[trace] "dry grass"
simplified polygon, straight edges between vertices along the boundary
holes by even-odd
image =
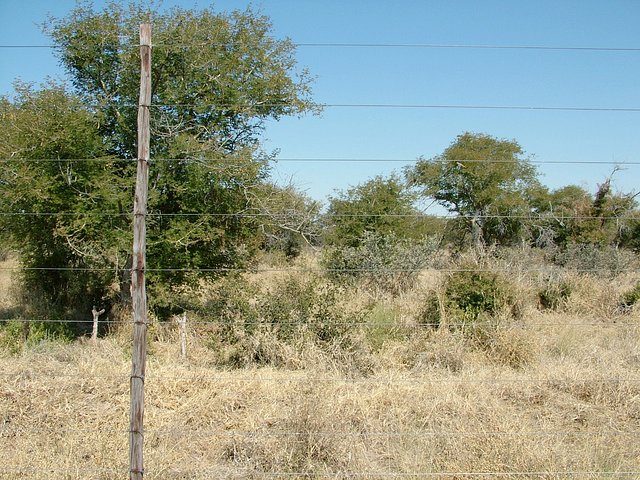
[[[0,310],[10,309],[12,307],[13,303],[11,296],[12,278],[14,273],[14,269],[18,264],[18,260],[10,256],[4,261],[0,262],[3,269],[0,270]]]
[[[458,332],[415,327],[414,318],[426,293],[437,286],[439,279],[433,274],[422,276],[420,288],[400,298],[377,299],[375,349],[367,349],[367,333],[362,331],[352,344],[362,349],[348,359],[314,345],[290,347],[265,337],[265,348],[282,349],[292,360],[278,368],[272,366],[226,369],[219,366],[219,353],[208,348],[204,336],[191,335],[188,362],[178,361],[178,344],[174,325],[158,329],[150,346],[146,386],[145,479],[371,478],[545,478],[640,478],[640,324],[638,311],[623,316],[608,306],[634,279],[621,278],[618,283],[579,277],[568,309],[560,312],[538,311],[530,300],[521,318],[490,332],[482,345]],[[123,479],[128,473],[129,347],[125,333],[96,343],[81,341],[68,345],[44,343],[0,359],[0,479]],[[390,317],[399,330],[385,330]],[[261,284],[273,281],[263,276]]]

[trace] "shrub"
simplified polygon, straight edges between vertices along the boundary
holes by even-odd
[[[419,318],[420,323],[427,324],[438,327],[446,322],[452,330],[458,329],[469,330],[469,326],[494,318],[499,314],[505,314],[516,317],[519,313],[519,306],[508,285],[496,274],[491,272],[469,270],[451,273],[445,283],[441,292],[434,292],[427,300]]]
[[[311,343],[328,350],[338,345],[347,348],[350,342],[349,335],[364,318],[364,311],[348,311],[341,301],[345,290],[318,277],[304,278],[290,275],[277,281],[273,287],[262,290],[240,278],[223,280],[217,288],[213,297],[206,302],[207,317],[211,318],[213,329],[210,346],[222,350],[231,348],[232,353],[227,355],[229,364],[244,365],[248,363],[268,364],[281,363],[289,350]]]
[[[542,309],[557,310],[561,305],[565,304],[572,292],[572,286],[569,282],[555,278],[548,278],[544,287],[538,293],[538,298],[539,304]]]
[[[638,267],[638,256],[630,251],[619,249],[612,246],[600,246],[592,244],[569,244],[563,250],[556,253],[553,260],[556,264],[566,268],[587,273],[615,275],[627,270]]]
[[[335,285],[322,282],[318,277],[304,280],[290,276],[277,284],[275,289],[258,300],[258,306],[262,320],[273,325],[280,339],[289,340],[297,333],[304,331],[312,335],[315,340],[326,342],[345,336],[355,323],[361,322],[361,318],[352,319],[338,303],[344,290]]]
[[[205,302],[205,316],[211,320],[218,328],[216,334],[220,342],[228,344],[235,344],[243,338],[257,330],[259,318],[254,299],[258,292],[255,286],[238,276],[230,276],[220,281],[213,291],[213,296]]]
[[[11,321],[3,322],[0,323],[0,351],[6,352],[10,355],[16,355],[21,353],[28,332],[28,328],[27,324],[21,322]]]
[[[16,355],[22,352],[23,348],[35,346],[41,343],[50,341],[61,342],[67,342],[75,339],[75,333],[68,323],[60,322],[39,322],[33,321],[29,322],[10,320],[0,322],[0,350],[3,350],[11,355]]]
[[[623,294],[622,299],[619,306],[622,311],[630,311],[635,305],[639,303],[640,299],[640,281],[635,286],[635,287],[628,291]]]
[[[406,326],[399,324],[397,312],[383,305],[375,305],[367,316],[366,321],[365,339],[373,351],[380,351],[388,341],[405,340],[410,338],[410,333]]]
[[[372,232],[365,232],[358,246],[352,247],[346,246],[329,250],[323,261],[325,267],[334,279],[349,282],[357,282],[376,293],[390,293],[394,295],[398,295],[412,288],[416,281],[419,271],[427,266],[438,249],[441,240],[437,237],[426,237],[419,241],[415,240],[400,239],[393,234],[383,235]]]

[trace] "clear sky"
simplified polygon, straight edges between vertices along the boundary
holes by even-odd
[[[253,7],[272,18],[275,37],[290,37],[295,43],[411,44],[632,48],[626,51],[523,49],[299,46],[298,61],[315,75],[314,99],[325,104],[385,104],[612,108],[640,109],[640,0],[264,0],[251,2]],[[515,139],[535,161],[640,162],[640,111],[589,111],[416,108],[327,107],[321,115],[270,123],[264,136],[267,150],[279,149],[279,159],[334,159],[338,158],[415,160],[419,156],[431,157],[440,153],[464,131],[487,133],[499,138]],[[282,181],[290,179],[314,198],[323,199],[337,189],[344,189],[377,175],[402,170],[402,162],[338,162],[282,161],[274,168],[274,177]],[[65,15],[76,3],[71,0],[0,0],[0,45],[49,43],[37,26],[48,14]],[[10,93],[13,79],[38,82],[49,76],[63,75],[50,49],[0,49],[0,94]],[[553,189],[573,182],[593,190],[611,171],[614,165],[540,164],[541,180]],[[625,192],[640,189],[640,165],[628,165],[613,178],[616,189]],[[244,9],[250,1],[220,0],[214,3],[215,10]],[[163,5],[195,6],[195,2],[168,0]]]

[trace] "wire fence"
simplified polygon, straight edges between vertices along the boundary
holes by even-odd
[[[173,451],[153,437],[189,443],[204,439],[249,439],[255,442],[267,438],[310,446],[304,453],[315,461],[319,454],[332,455],[316,451],[325,439],[337,439],[348,443],[365,440],[448,441],[471,439],[488,442],[496,438],[514,441],[523,439],[547,439],[570,442],[578,448],[599,452],[603,442],[620,441],[620,457],[629,458],[627,462],[605,468],[568,468],[526,469],[503,460],[502,470],[463,469],[434,471],[410,466],[394,470],[340,467],[333,471],[328,458],[318,460],[322,466],[313,472],[298,466],[287,471],[278,467],[247,468],[232,454],[229,465],[219,468],[149,469],[144,472],[150,478],[524,478],[639,478],[637,412],[640,377],[611,375],[586,377],[581,370],[572,375],[559,375],[557,370],[535,369],[535,376],[527,372],[486,378],[476,375],[398,375],[354,376],[291,372],[287,376],[262,373],[258,368],[249,375],[214,369],[191,371],[170,372],[152,370],[145,376],[146,382],[193,383],[207,381],[228,384],[265,384],[280,388],[290,384],[339,385],[356,385],[364,388],[356,394],[365,397],[368,387],[408,385],[488,386],[510,385],[533,387],[539,385],[562,384],[571,388],[585,385],[617,389],[612,398],[614,413],[619,402],[632,404],[625,430],[610,428],[593,428],[580,422],[579,428],[536,429],[486,430],[439,428],[352,430],[322,426],[305,429],[270,427],[268,422],[256,422],[255,428],[183,425],[175,428],[150,428],[144,433],[155,440],[151,448],[163,452]],[[128,429],[99,426],[74,426],[54,424],[44,427],[33,426],[26,422],[14,424],[11,416],[16,414],[9,401],[16,395],[16,383],[49,380],[53,392],[57,380],[69,378],[84,384],[111,379],[126,382],[130,377],[114,368],[109,375],[88,371],[64,371],[22,365],[20,370],[1,372],[0,406],[6,406],[8,412],[0,421],[0,444],[16,437],[35,437],[32,453],[37,457],[38,441],[55,436],[98,434],[121,437],[131,433]],[[549,267],[525,267],[501,266],[462,268],[382,268],[266,267],[236,268],[214,267],[187,268],[177,265],[173,268],[147,268],[148,273],[232,273],[255,274],[278,273],[319,274],[365,273],[374,275],[427,273],[496,272],[508,275],[548,273]],[[525,111],[639,113],[640,108],[628,107],[399,103],[327,103],[314,105],[326,109],[519,110]],[[397,44],[385,43],[296,43],[297,47],[315,49],[400,49],[536,50],[544,51],[638,53],[639,47],[588,47],[552,45]],[[85,455],[73,466],[56,465],[43,467],[19,462],[9,462],[0,467],[0,477],[12,478],[29,475],[35,478],[85,478],[89,474],[111,479],[128,474],[127,467],[100,467]],[[592,329],[599,332],[629,329],[633,334],[640,325],[635,318],[620,314],[611,321],[539,320],[513,323],[525,329],[578,329],[585,334]],[[421,212],[412,214],[380,213],[347,214],[323,213],[324,219],[373,218],[539,220],[541,216],[512,214],[468,215],[430,215]],[[203,218],[232,218],[249,219],[295,217],[297,212],[282,214],[246,212],[222,213],[181,212],[167,213],[150,211],[148,217]],[[133,217],[132,213],[113,212],[33,211],[0,211],[0,217],[15,217],[29,221],[36,217]],[[17,264],[0,266],[0,272],[97,272],[116,273],[131,272],[132,268],[51,266],[33,267]],[[134,159],[110,158],[3,158],[0,163],[42,164],[75,162],[98,163],[134,162]],[[277,162],[366,163],[370,162],[413,163],[421,159],[363,158],[278,158]],[[531,164],[638,166],[640,161],[531,160]],[[173,104],[157,103],[150,106],[156,109],[204,107],[213,110],[252,109],[256,104]],[[0,323],[89,324],[91,319],[63,318],[55,319],[26,317],[3,319]],[[305,325],[305,321],[244,319],[241,325],[276,327]],[[238,325],[237,321],[189,319],[190,328]],[[433,329],[441,324],[420,321],[392,327],[405,330]],[[557,221],[590,220],[592,216],[561,213],[553,217]],[[379,325],[358,321],[342,321],[333,325],[377,329]],[[57,49],[56,45],[5,45],[1,49]],[[599,221],[638,220],[635,215],[599,215]],[[589,390],[573,402],[583,408],[596,394]],[[576,273],[603,274],[608,268],[573,268]],[[206,160],[158,158],[151,163],[178,162],[201,162]],[[190,45],[160,43],[153,46],[164,49],[194,47]],[[44,412],[30,411],[28,405],[24,406],[26,420],[32,414],[35,422]],[[459,162],[502,163],[506,161],[487,159],[457,160]],[[99,324],[110,326],[132,323],[106,319]],[[615,269],[619,273],[640,273],[637,267]],[[57,409],[60,398],[52,393],[50,407]],[[447,323],[450,328],[467,327],[468,323]],[[186,459],[198,464],[192,453],[184,453]],[[255,452],[246,453],[245,462],[253,455],[259,456],[258,446]],[[265,411],[275,410],[279,403],[271,402]],[[210,44],[200,46],[234,46],[238,44]],[[242,410],[248,407],[231,405],[230,409]],[[259,103],[261,108],[282,105]],[[303,392],[305,385],[295,385],[295,390]],[[380,457],[391,456],[392,452],[381,451]],[[435,158],[434,162],[447,163],[451,160]],[[85,407],[69,404],[64,407],[70,409]],[[139,48],[135,45],[122,45],[118,48]],[[175,398],[188,404],[190,399]],[[538,415],[551,414],[539,409]],[[310,413],[304,420],[312,423]],[[220,159],[223,164],[234,162]]]

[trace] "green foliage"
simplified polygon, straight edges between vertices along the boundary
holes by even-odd
[[[367,343],[373,351],[379,351],[388,341],[407,340],[410,338],[410,332],[398,323],[398,313],[393,309],[380,305],[376,305],[368,314],[365,321],[365,338]]]
[[[328,348],[336,344],[346,347],[350,342],[349,335],[364,318],[364,311],[349,311],[341,302],[344,295],[344,290],[317,277],[301,279],[295,276],[289,276],[277,281],[271,289],[263,290],[240,278],[231,277],[222,281],[211,298],[205,303],[205,316],[210,319],[214,329],[211,346],[222,351],[232,349],[228,363],[241,366],[247,363],[270,363],[275,357],[264,351],[262,343],[267,337],[271,342],[296,348],[306,343]]]
[[[530,213],[532,205],[542,189],[537,179],[536,170],[523,155],[520,145],[516,141],[500,140],[485,134],[463,133],[440,155],[430,159],[420,159],[416,165],[405,172],[410,185],[418,188],[423,196],[433,199],[451,212],[459,215],[459,222],[465,234],[470,235],[475,246],[489,243],[508,244],[524,238],[526,224],[521,217]]]
[[[326,217],[328,223],[324,237],[324,244],[335,247],[357,247],[361,245],[366,233],[372,233],[379,237],[391,235],[401,239],[419,239],[427,233],[433,225],[420,218],[419,213],[414,206],[416,198],[396,176],[386,178],[378,176],[345,192],[339,192],[337,196],[331,197]]]
[[[0,220],[0,226],[5,242],[18,252],[25,269],[23,281],[28,300],[37,298],[42,308],[32,314],[37,318],[54,318],[66,315],[79,318],[109,294],[110,285],[118,280],[118,274],[124,266],[122,251],[130,246],[128,219],[122,215],[122,205],[128,203],[124,194],[133,181],[122,179],[116,183],[110,171],[116,165],[106,157],[100,162],[89,162],[75,159],[104,156],[104,143],[95,130],[95,117],[77,98],[70,96],[62,86],[54,85],[37,92],[28,86],[18,84],[15,98],[12,103],[5,99],[0,103],[0,157],[4,158],[0,178],[0,210],[6,213]],[[104,271],[106,266],[113,266],[114,272]],[[50,161],[57,158],[70,160]]]
[[[427,300],[419,319],[420,323],[434,326],[447,325],[453,330],[459,329],[468,331],[480,324],[494,318],[500,314],[506,313],[511,316],[518,315],[518,305],[516,299],[507,283],[495,273],[484,271],[464,270],[451,273],[448,277],[440,294],[432,294]]]
[[[555,277],[551,277],[546,282],[545,286],[538,293],[538,300],[541,308],[551,310],[556,310],[566,303],[573,289],[571,284],[567,281],[559,279]]]
[[[400,239],[393,234],[382,235],[374,232],[365,232],[358,242],[358,246],[353,247],[345,246],[325,250],[323,264],[332,278],[342,281],[357,282],[376,293],[386,292],[396,295],[408,290],[415,284],[419,272],[431,262],[440,245],[440,240],[436,237],[429,237],[418,240]]]
[[[76,332],[67,322],[41,322],[33,321],[29,322],[8,320],[10,321],[0,321],[0,351],[4,351],[11,355],[17,355],[21,353],[25,347],[31,347],[47,341],[64,342],[70,341],[76,336]]]
[[[230,276],[219,282],[210,298],[206,301],[204,309],[207,317],[211,319],[218,327],[216,334],[221,342],[227,344],[235,344],[247,336],[252,334],[259,329],[260,316],[255,299],[259,292],[255,286],[240,277]]]
[[[43,28],[51,36],[74,88],[73,92],[55,83],[38,90],[18,83],[14,99],[0,98],[0,157],[6,160],[0,173],[0,210],[9,214],[0,218],[0,234],[19,253],[26,270],[24,281],[27,292],[35,292],[46,318],[83,318],[94,304],[107,306],[128,300],[131,253],[131,218],[135,165],[136,141],[139,80],[138,26],[145,21],[153,23],[153,68],[152,147],[147,226],[147,255],[150,272],[148,279],[150,303],[162,316],[181,311],[181,299],[170,295],[182,284],[198,281],[188,270],[211,276],[246,265],[264,240],[260,227],[265,223],[282,225],[272,218],[273,210],[265,211],[264,197],[268,157],[260,152],[259,137],[266,121],[315,109],[310,100],[310,77],[296,67],[292,42],[272,38],[269,20],[249,10],[218,15],[211,10],[174,9],[166,13],[151,12],[134,2],[127,7],[112,1],[101,11],[95,11],[89,2],[81,2],[67,17],[50,19]],[[288,250],[293,254],[298,237],[289,240]],[[255,212],[261,215],[247,218],[244,214]]]
[[[290,340],[297,334],[303,332],[310,335],[318,341],[323,342],[329,342],[346,336],[361,319],[358,315],[351,317],[339,304],[344,292],[341,288],[323,282],[318,278],[302,281],[296,278],[291,278],[282,280],[270,294],[259,301],[258,306],[262,316],[267,321],[272,322],[277,330],[278,337],[284,340]]]
[[[139,84],[138,30],[141,23],[151,23],[154,48],[152,56],[153,105],[153,129],[156,133],[152,147],[152,157],[165,156],[180,158],[215,151],[221,153],[235,152],[255,145],[267,119],[303,113],[313,108],[310,98],[310,78],[307,72],[296,68],[294,44],[288,40],[278,40],[272,37],[269,19],[250,10],[216,13],[211,8],[193,9],[174,8],[166,12],[154,11],[140,3],[109,2],[103,11],[95,11],[90,2],[82,2],[65,18],[51,18],[42,26],[58,47],[61,61],[83,99],[98,106],[101,133],[112,140],[111,149],[118,156],[131,157],[135,153],[137,108]]]
[[[25,338],[28,334],[27,330],[28,326],[23,322],[11,321],[2,321],[0,324],[0,352],[5,352],[13,356],[21,353],[25,342]]]
[[[540,216],[537,226],[536,243],[543,246],[556,245],[563,249],[572,244],[592,245],[599,248],[624,246],[633,248],[636,242],[633,237],[637,226],[638,213],[634,194],[622,194],[612,192],[610,176],[598,188],[594,196],[581,187],[570,185],[549,193],[537,210]]]
[[[622,299],[620,303],[620,306],[623,311],[628,311],[632,309],[636,305],[640,303],[640,282],[638,282],[633,288],[623,294]]]
[[[423,325],[437,328],[446,327],[452,332],[458,332],[472,347],[484,352],[491,361],[515,368],[521,368],[533,360],[535,352],[534,346],[525,333],[508,325],[504,325],[503,318],[517,318],[520,314],[520,305],[510,285],[497,274],[487,271],[463,270],[449,275],[440,291],[434,292],[427,298],[418,320]]]

